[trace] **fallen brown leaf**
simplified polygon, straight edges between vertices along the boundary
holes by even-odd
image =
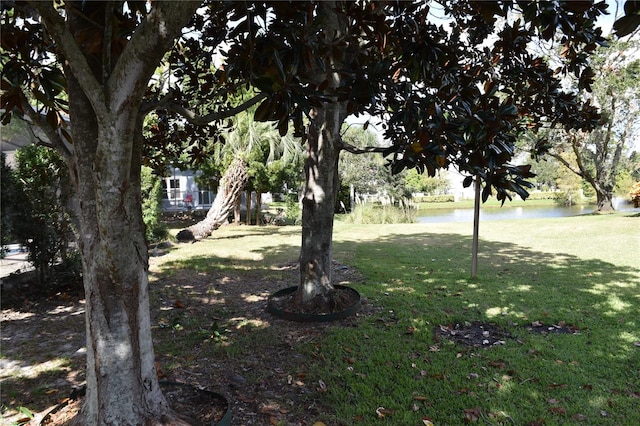
[[[481,419],[482,415],[481,409],[479,407],[475,407],[475,408],[468,409],[464,409],[464,422],[466,423],[470,423],[479,421]]]
[[[568,385],[566,384],[559,384],[553,383],[546,388],[551,389],[564,389],[568,387]]]
[[[579,413],[577,413],[573,415],[572,418],[573,419],[577,421],[585,421],[588,419],[587,416]]]
[[[550,406],[549,411],[555,414],[564,415],[566,415],[567,412],[565,408],[563,407],[558,406],[556,407],[551,407]]]
[[[381,406],[376,409],[376,413],[380,419],[381,418],[388,416],[386,415],[390,415],[394,414],[395,411],[391,409],[387,409]]]

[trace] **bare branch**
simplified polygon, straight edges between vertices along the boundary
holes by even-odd
[[[72,155],[71,148],[66,144],[58,132],[53,127],[49,125],[45,118],[31,106],[23,93],[21,93],[21,97],[23,98],[22,103],[25,114],[31,121],[29,124],[29,129],[34,137],[38,140],[39,145],[55,148],[67,159]],[[49,141],[48,142],[43,140],[34,133],[32,126],[38,127],[45,135]]]
[[[354,146],[343,141],[339,141],[339,142],[335,144],[339,147],[337,148],[344,150],[353,154],[376,153],[383,153],[389,148],[387,147],[371,146],[360,148]]]
[[[199,125],[205,125],[214,121],[234,116],[250,108],[250,107],[267,98],[267,95],[263,93],[259,93],[254,97],[235,107],[218,111],[202,116],[196,114],[196,113],[181,106],[167,101],[163,107],[172,112],[179,114],[192,124]],[[161,104],[159,101],[158,108],[153,109],[160,109]]]
[[[32,1],[31,4],[37,11],[41,17],[46,28],[64,54],[67,59],[68,66],[76,77],[84,92],[88,97],[93,107],[96,111],[106,113],[104,91],[102,86],[95,78],[86,58],[74,38],[65,22],[64,18],[60,15],[51,2]]]

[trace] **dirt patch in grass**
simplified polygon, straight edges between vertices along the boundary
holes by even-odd
[[[358,318],[373,309],[364,299],[362,309],[353,317],[330,323],[297,323],[276,318],[266,311],[268,296],[278,290],[297,284],[299,273],[295,262],[263,270],[236,270],[232,272],[206,273],[185,269],[161,272],[151,283],[151,312],[156,361],[161,379],[192,384],[228,396],[231,407],[233,425],[262,425],[266,424],[309,425],[320,419],[331,409],[323,405],[322,386],[307,376],[308,366],[317,361],[309,348],[330,327],[354,327]],[[8,425],[26,416],[18,408],[25,407],[34,412],[42,412],[58,404],[84,383],[85,358],[84,303],[81,286],[48,293],[29,292],[22,284],[10,289],[3,285],[2,300],[2,355],[0,359],[0,399],[2,403],[2,421]],[[359,272],[349,266],[334,264],[334,283],[346,285],[363,280]],[[158,259],[151,257],[152,270]]]
[[[543,334],[580,334],[581,328],[574,325],[568,325],[562,321],[557,324],[545,324],[540,321],[535,321],[530,324],[525,326],[526,329],[531,332]]]
[[[492,323],[475,321],[471,322],[464,322],[444,325],[440,325],[434,328],[433,332],[436,339],[446,339],[456,343],[472,347],[490,347],[504,344],[510,339],[514,338],[510,333],[499,326]],[[540,321],[535,321],[523,327],[530,332],[542,334],[579,334],[580,328],[571,325],[567,325],[563,322],[551,325],[545,324]]]
[[[475,321],[476,322],[467,322],[444,325],[440,325],[434,328],[434,335],[438,338],[442,338],[450,340],[460,344],[473,347],[491,347],[497,345],[501,345],[505,344],[506,340],[512,338],[510,334],[495,324]]]

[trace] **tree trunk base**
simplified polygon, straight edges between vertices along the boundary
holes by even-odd
[[[291,287],[280,290],[269,297],[267,308],[268,312],[277,317],[291,321],[304,322],[328,322],[346,318],[356,313],[361,307],[361,298],[359,293],[354,289],[349,287],[338,285],[334,285],[335,289],[330,292],[329,300],[326,303],[321,296],[318,296],[309,303],[302,305],[296,302],[296,294],[298,287]]]

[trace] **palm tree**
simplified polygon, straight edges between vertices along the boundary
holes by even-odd
[[[236,210],[235,217],[239,221],[239,203],[241,191],[247,188],[247,224],[250,224],[251,210],[251,190],[255,189],[260,194],[266,189],[272,189],[265,185],[264,174],[259,170],[278,161],[288,164],[298,164],[302,153],[300,145],[291,135],[281,137],[276,128],[270,123],[254,121],[254,110],[249,110],[240,114],[233,119],[234,127],[225,137],[226,143],[222,145],[216,145],[211,161],[217,164],[214,168],[225,170],[221,179],[216,197],[205,218],[201,221],[179,232],[177,238],[181,241],[191,241],[206,238],[216,229],[226,222],[231,211]],[[261,196],[257,195],[259,212]],[[259,224],[259,216],[255,222]]]

